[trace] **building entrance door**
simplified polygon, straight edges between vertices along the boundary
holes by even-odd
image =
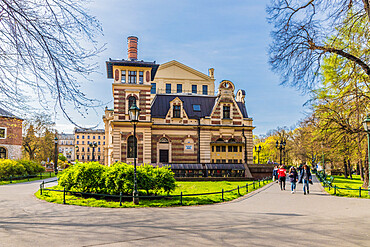
[[[160,151],[159,149],[159,162],[162,163],[168,163],[169,161],[169,150],[165,150],[161,149]]]

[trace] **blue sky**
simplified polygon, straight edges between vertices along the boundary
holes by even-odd
[[[190,0],[179,1],[167,0],[152,1],[148,0],[94,0],[87,7],[90,13],[95,16],[102,24],[104,36],[98,38],[99,43],[106,44],[106,49],[96,60],[100,67],[98,73],[91,76],[91,82],[82,80],[83,90],[90,97],[106,102],[108,107],[112,107],[112,94],[111,79],[106,78],[105,62],[108,58],[117,59],[127,58],[127,37],[133,35],[139,38],[139,53],[138,58],[147,61],[155,61],[160,64],[173,60],[176,60],[206,74],[209,68],[213,67],[215,71],[216,87],[221,80],[226,79],[232,81],[238,89],[244,89],[246,93],[246,104],[249,116],[253,118],[254,134],[261,135],[279,126],[292,126],[304,117],[305,110],[302,105],[309,98],[302,95],[294,89],[280,86],[279,76],[270,71],[268,63],[268,46],[271,40],[270,36],[271,26],[267,23],[265,10],[266,4],[270,1],[235,0],[231,1],[207,0],[198,1]],[[99,127],[103,128],[102,118],[104,106],[84,118],[72,113],[77,122],[84,126],[92,126],[100,123]],[[59,131],[72,132],[73,126],[59,114],[57,118],[57,127]]]

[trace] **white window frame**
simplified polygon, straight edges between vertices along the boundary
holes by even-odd
[[[0,137],[0,139],[6,139],[7,137],[7,128],[5,127],[0,127],[0,129],[4,129],[4,137]]]

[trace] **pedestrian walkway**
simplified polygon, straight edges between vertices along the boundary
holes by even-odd
[[[163,246],[306,246],[370,246],[370,200],[354,198],[346,198],[330,196],[323,191],[316,179],[311,187],[309,195],[303,195],[302,184],[298,184],[297,194],[290,194],[289,182],[285,191],[281,191],[277,183],[272,183],[257,191],[235,201],[213,205],[189,207],[163,208],[146,208],[120,209],[94,208],[54,204],[38,200],[32,195],[39,187],[38,182],[0,186],[0,246]]]

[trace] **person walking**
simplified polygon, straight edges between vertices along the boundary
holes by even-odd
[[[278,182],[278,168],[276,165],[273,170],[273,180],[277,182]]]
[[[291,186],[291,193],[294,194],[296,189],[296,184],[298,180],[298,174],[295,168],[295,167],[292,166],[289,170],[289,175]]]
[[[281,165],[279,169],[278,170],[278,177],[280,185],[281,190],[285,190],[286,173],[286,170],[284,166],[285,165]]]
[[[300,175],[299,182],[300,183],[304,182],[303,183],[303,187],[304,195],[309,194],[309,183],[312,183],[312,176],[309,168],[306,164],[302,166],[304,167],[303,168]]]

